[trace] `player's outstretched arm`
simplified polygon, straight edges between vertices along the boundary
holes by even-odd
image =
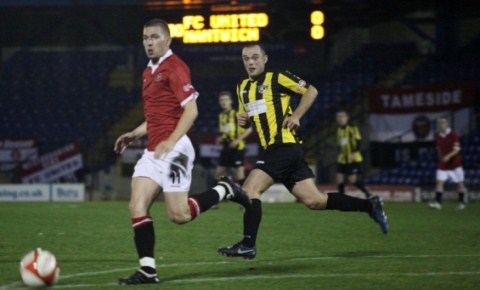
[[[314,86],[310,85],[307,90],[302,96],[301,100],[299,104],[291,116],[285,118],[282,126],[291,129],[297,129],[300,125],[300,120],[312,105],[316,98],[318,94],[317,90]]]
[[[164,155],[168,154],[173,148],[178,140],[186,134],[193,124],[198,115],[198,110],[197,105],[195,100],[191,100],[183,107],[184,111],[181,116],[174,131],[171,134],[168,139],[161,142],[156,146],[155,151],[154,158],[160,158]]]
[[[142,124],[132,131],[121,135],[117,139],[114,146],[114,150],[115,152],[120,154],[135,140],[147,134],[147,128],[146,121],[142,123]]]

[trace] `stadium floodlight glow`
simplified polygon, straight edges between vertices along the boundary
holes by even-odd
[[[310,35],[311,33],[311,38],[317,40],[323,39],[325,36],[325,30],[323,26],[325,19],[324,13],[320,10],[316,10],[311,13],[310,17],[311,23],[313,26],[311,28]]]
[[[210,24],[207,28],[205,21],[205,17],[201,15],[187,15],[182,18],[182,23],[175,23],[169,24],[170,32],[172,38],[182,38],[183,43],[224,43],[251,42],[260,40],[260,29],[269,25],[269,16],[265,13],[241,13],[239,14],[228,14],[210,15],[208,19]]]

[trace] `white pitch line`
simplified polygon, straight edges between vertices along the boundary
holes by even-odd
[[[241,280],[249,280],[272,279],[295,279],[318,278],[346,277],[361,277],[370,276],[374,277],[379,276],[440,276],[459,275],[463,276],[476,275],[480,275],[480,271],[475,272],[437,272],[415,273],[401,273],[403,272],[393,273],[336,273],[314,274],[297,274],[275,275],[257,275],[237,277],[221,277],[201,278],[197,278],[177,280],[167,281],[163,283],[190,283],[213,282],[221,282]]]
[[[380,255],[358,256],[347,257],[335,256],[304,257],[302,258],[287,258],[282,260],[285,261],[299,261],[322,260],[328,260],[360,258],[371,258],[386,259],[390,258],[394,259],[399,258],[443,258],[466,257],[480,257],[480,254],[455,254],[453,255]],[[200,262],[191,262],[181,263],[163,264],[157,265],[157,268],[166,268],[190,266],[199,266],[220,265],[238,263],[242,262],[238,260],[236,261],[222,261]],[[95,276],[127,271],[136,269],[136,267],[131,267],[127,268],[120,268],[102,271],[88,272],[65,275],[61,275],[61,280],[64,280],[72,278],[87,276]],[[5,290],[12,289],[12,287],[20,286],[22,282],[15,282],[0,286],[0,290]],[[355,276],[355,272],[351,274],[318,274],[321,275],[327,275],[327,276],[320,276],[316,275],[312,277],[327,277],[330,275],[342,275],[346,276],[351,275]],[[261,276],[247,276],[245,277],[238,277],[240,279],[250,279]],[[259,262],[269,263],[274,262],[273,260],[256,260]],[[189,280],[177,280],[175,281],[169,281],[169,283],[182,283],[179,281],[191,281]],[[445,272],[448,273],[480,273],[480,272]],[[221,277],[214,279],[224,279],[237,278],[237,277]],[[75,285],[59,285],[55,288],[70,286],[75,287]],[[417,273],[410,273],[412,277]],[[275,261],[282,261],[280,258]],[[403,275],[407,275],[409,273],[403,273]],[[390,275],[395,275],[398,273],[394,273]],[[213,279],[215,278],[204,278],[207,279]],[[309,278],[307,274],[305,278]],[[264,276],[267,277],[274,277],[272,276]],[[421,273],[420,273],[422,275],[426,275]]]
[[[3,285],[0,287],[0,290],[4,290],[9,289],[12,287],[18,286],[22,285],[22,283],[17,281],[18,282],[13,282],[9,284]]]
[[[352,257],[344,256],[325,256],[313,257],[291,258],[287,258],[286,260],[302,261],[315,260],[331,260],[340,259],[365,258],[382,259],[386,259],[390,258],[394,259],[401,258],[444,258],[467,257],[480,257],[480,254],[455,254],[453,255],[379,255],[357,256],[350,256]]]
[[[381,276],[385,277],[392,276],[398,277],[399,276],[415,277],[438,276],[467,276],[480,275],[480,271],[474,272],[453,272],[431,272],[419,273],[409,272],[405,273],[399,272],[375,273],[335,273],[313,274],[297,274],[275,275],[259,275],[235,277],[221,277],[199,278],[184,279],[178,280],[165,281],[160,283],[167,284],[177,284],[200,283],[225,282],[241,280],[241,281],[250,280],[269,280],[292,279],[306,279],[329,278],[335,278],[342,277],[346,278],[365,277],[377,277]],[[56,285],[54,289],[59,289],[63,288],[67,289],[76,288],[93,288],[108,287],[118,285],[115,283],[107,283],[103,284],[86,284]]]

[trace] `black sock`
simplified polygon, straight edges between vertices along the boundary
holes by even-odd
[[[459,192],[458,195],[458,199],[460,203],[465,203],[465,192]]]
[[[370,200],[353,197],[344,194],[338,193],[328,193],[327,205],[326,209],[330,210],[351,211],[359,211],[371,213],[372,209],[372,204]]]
[[[439,191],[436,191],[435,194],[435,198],[436,202],[440,203],[441,205],[442,201],[442,195],[443,193]]]
[[[338,189],[338,192],[342,194],[346,193],[345,192],[345,183],[341,183],[337,185]]]
[[[368,199],[371,195],[370,192],[368,190],[365,185],[362,181],[356,181],[354,184],[357,188],[361,190],[366,196]]]
[[[262,217],[262,207],[260,199],[251,199],[251,208],[245,209],[244,218],[244,237],[242,242],[245,246],[250,247],[254,247],[256,242],[257,235],[259,227]]]
[[[150,222],[136,228],[134,228],[134,238],[135,244],[139,258],[148,257],[154,257],[155,234],[154,232],[153,223]]]
[[[139,268],[141,269],[141,270],[148,274],[153,275],[151,274],[155,274],[157,273],[155,268],[150,267],[146,266],[143,266]]]
[[[211,189],[203,193],[191,196],[189,197],[196,200],[195,201],[197,202],[200,209],[200,212],[204,212],[211,208],[214,205],[219,203],[219,195],[217,191],[213,189]]]
[[[150,216],[146,216],[140,218],[132,219],[134,230],[134,240],[139,260],[145,257],[154,258],[155,235],[154,230],[153,223]],[[148,274],[155,274],[156,270],[151,267],[143,266],[140,268]]]

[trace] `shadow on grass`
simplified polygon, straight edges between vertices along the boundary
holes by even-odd
[[[284,265],[258,265],[258,264],[247,266],[249,265],[241,266],[235,265],[237,267],[232,267],[233,265],[229,265],[229,267],[219,266],[218,270],[203,271],[199,270],[200,271],[191,272],[170,276],[163,276],[160,272],[160,279],[164,282],[172,282],[180,280],[205,279],[212,278],[216,278],[220,279],[225,278],[234,278],[249,277],[259,275],[275,275],[290,274],[303,273],[308,270],[311,266],[296,263],[298,264]]]

